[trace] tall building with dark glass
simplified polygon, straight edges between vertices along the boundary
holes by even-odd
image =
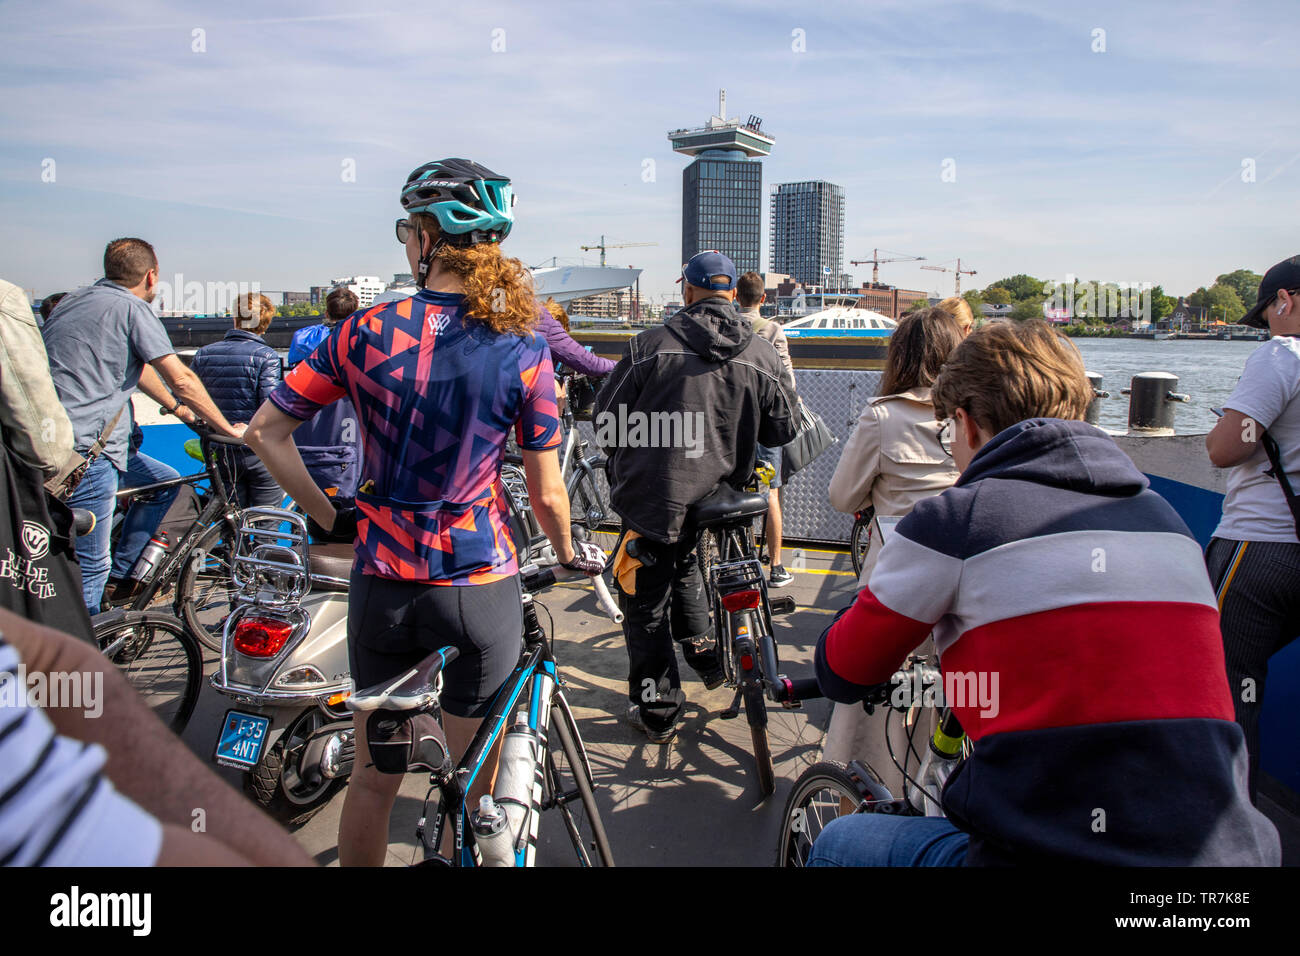
[[[754,158],[769,155],[775,139],[761,130],[761,119],[751,115],[743,125],[738,119],[725,120],[725,92],[720,98],[719,115],[712,117],[705,127],[672,131],[668,134],[673,150],[695,158],[683,172],[682,262],[703,250],[716,249],[732,259],[740,273],[761,270],[762,198],[762,163]]]
[[[844,193],[842,188],[825,180],[775,184],[772,188],[770,230],[770,271],[787,274],[802,284],[833,288],[840,285],[843,268]]]
[[[760,162],[746,159],[742,151],[709,150],[703,153],[684,170],[683,178],[682,262],[703,250],[716,249],[734,260],[739,274],[759,270],[761,261],[762,169]]]

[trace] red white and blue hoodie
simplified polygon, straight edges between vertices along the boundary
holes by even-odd
[[[1000,432],[980,450],[952,489],[918,503],[885,544],[868,584],[821,638],[816,651],[816,673],[824,694],[837,701],[860,701],[864,686],[887,682],[908,654],[933,630],[947,687],[967,691],[947,700],[974,744],[972,755],[949,779],[942,798],[949,819],[971,835],[967,865],[1073,861],[1115,865],[1279,865],[1280,847],[1276,829],[1247,799],[1247,754],[1228,689],[1217,607],[1200,548],[1181,519],[1105,433],[1084,422],[1034,418]]]

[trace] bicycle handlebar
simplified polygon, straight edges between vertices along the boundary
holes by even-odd
[[[783,684],[783,692],[778,694],[778,702],[789,703],[820,698],[824,696],[815,678],[791,679],[782,675],[778,678]]]
[[[593,584],[597,598],[603,612],[615,623],[622,623],[624,617],[609,592],[602,575],[588,576],[582,572],[566,568],[561,565],[552,565],[544,568],[533,565],[521,569],[521,582],[525,591],[532,595],[548,589],[561,581],[572,580],[588,580]]]

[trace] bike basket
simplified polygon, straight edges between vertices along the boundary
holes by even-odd
[[[406,711],[378,710],[368,716],[366,724],[366,736],[373,764],[379,772],[387,774],[404,774],[408,772],[425,771],[436,774],[443,772],[450,762],[444,734],[435,711],[410,712]]]

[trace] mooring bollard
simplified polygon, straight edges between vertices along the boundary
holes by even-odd
[[[1145,372],[1133,376],[1130,387],[1123,389],[1122,393],[1130,396],[1128,424],[1130,430],[1150,435],[1174,435],[1174,416],[1175,404],[1190,401],[1190,396],[1175,392],[1179,381],[1178,376],[1164,372]]]
[[[1099,422],[1101,408],[1100,401],[1110,397],[1110,393],[1101,389],[1103,377],[1100,373],[1085,372],[1093,389],[1093,398],[1085,411],[1085,421],[1096,426]]]

